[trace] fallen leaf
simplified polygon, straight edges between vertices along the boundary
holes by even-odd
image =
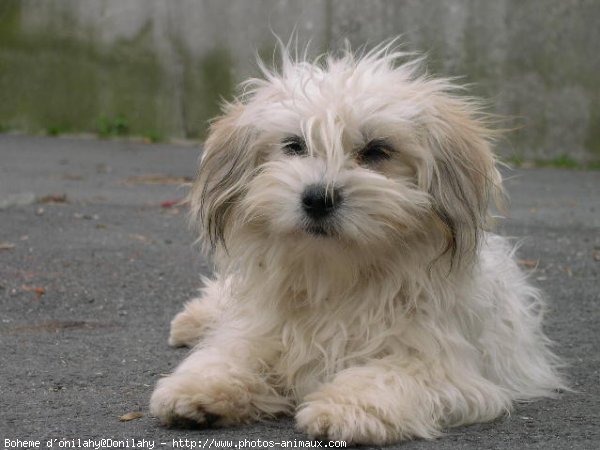
[[[170,201],[165,201],[160,203],[160,206],[164,208],[170,208],[181,205],[183,201],[184,200],[172,200]]]
[[[46,292],[45,288],[26,285],[21,285],[21,289],[27,292],[34,292],[36,295],[36,299],[38,299],[46,293]]]
[[[190,177],[172,176],[157,174],[147,174],[149,175],[134,176],[130,177],[125,180],[125,183],[130,184],[170,184],[179,185],[191,182],[192,178]]]
[[[15,248],[15,244],[13,244],[9,242],[0,242],[0,251],[5,250],[11,250]]]
[[[138,419],[144,416],[144,414],[140,412],[129,412],[119,417],[119,421],[125,422]]]
[[[538,266],[539,262],[539,260],[535,259],[520,259],[517,261],[519,265],[531,268],[534,268]]]
[[[68,203],[67,196],[66,194],[50,194],[52,195],[48,195],[38,198],[37,203],[44,203],[42,204],[51,203]]]
[[[594,251],[592,256],[593,256],[594,261],[600,262],[600,252],[598,251]]]

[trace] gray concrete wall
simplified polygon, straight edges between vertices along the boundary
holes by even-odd
[[[310,39],[313,54],[339,46],[347,38],[355,47],[401,35],[408,49],[428,52],[430,72],[452,76],[462,76],[463,82],[474,83],[473,92],[491,99],[491,110],[509,117],[506,125],[518,127],[500,147],[506,158],[591,162],[600,162],[600,26],[600,0],[227,0],[0,0],[0,129],[54,134],[87,131],[105,136],[131,134],[158,140],[174,137],[203,138],[207,120],[217,113],[220,96],[230,97],[237,82],[256,73],[253,54],[271,55],[274,47],[273,32],[286,38],[296,28],[302,45]]]

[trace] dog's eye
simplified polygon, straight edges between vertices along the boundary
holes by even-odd
[[[296,136],[290,136],[292,137],[285,138],[282,142],[282,148],[284,153],[289,156],[302,156],[306,155],[306,146],[304,141],[300,137]]]
[[[361,164],[374,164],[386,160],[390,159],[391,155],[392,149],[385,141],[378,139],[369,142],[357,155],[357,161]]]

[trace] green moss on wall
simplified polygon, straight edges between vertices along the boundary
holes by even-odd
[[[596,159],[600,158],[600,95],[599,95],[592,99],[592,103],[589,111],[590,117],[589,123],[587,129],[585,144],[587,149],[589,149],[594,155]]]
[[[220,113],[220,105],[223,100],[231,100],[235,84],[232,71],[232,62],[229,52],[224,49],[216,49],[207,54],[201,59],[195,60],[188,56],[185,60],[184,79],[184,89],[185,95],[183,101],[184,105],[186,134],[191,138],[204,138],[208,128],[209,121]]]
[[[16,2],[2,0],[0,12],[0,123],[9,124],[11,128],[34,133],[43,132],[58,134],[65,132],[96,132],[99,118],[121,116],[127,118],[130,134],[141,135],[149,131],[169,135],[177,130],[170,129],[169,112],[162,106],[169,103],[170,94],[164,85],[162,69],[150,43],[151,29],[146,27],[133,39],[117,41],[112,45],[102,48],[94,43],[95,39],[81,39],[47,27],[26,32],[20,29],[20,4]],[[75,25],[67,14],[59,21],[65,26],[74,29]]]
[[[128,134],[148,137],[151,141],[162,140],[165,136],[204,137],[209,119],[219,114],[219,104],[223,98],[230,98],[234,88],[231,57],[226,49],[216,49],[200,58],[195,58],[181,46],[176,49],[183,69],[182,79],[173,79],[173,71],[160,60],[154,47],[152,23],[148,23],[132,38],[119,40],[109,45],[99,45],[100,39],[87,32],[76,33],[78,25],[68,13],[56,12],[57,19],[39,28],[23,30],[21,22],[21,2],[12,0],[1,0],[0,5],[0,122],[3,130],[14,129],[34,133],[60,134],[68,132],[95,132],[104,137]],[[108,126],[116,120],[127,124],[127,132],[113,132],[114,127]],[[179,96],[174,95],[173,88],[181,91]]]
[[[14,40],[18,36],[21,20],[21,0],[3,0],[0,4],[0,42],[8,44]]]

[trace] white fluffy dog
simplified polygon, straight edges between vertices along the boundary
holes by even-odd
[[[512,402],[546,396],[565,385],[556,371],[559,363],[541,329],[544,303],[515,262],[511,245],[503,238],[486,231],[489,199],[501,192],[501,180],[490,146],[492,134],[475,100],[462,97],[447,79],[433,79],[421,73],[420,63],[386,45],[358,57],[349,52],[311,62],[291,58],[285,50],[280,70],[262,69],[265,77],[243,83],[243,96],[225,107],[224,115],[213,123],[190,199],[192,214],[217,268],[198,298],[190,301],[172,323],[169,344],[194,348],[170,376],[160,379],[151,399],[151,412],[168,425],[183,422],[222,426],[248,422],[293,413],[298,427],[312,437],[341,440],[351,443],[383,444],[406,439],[435,437],[446,427],[492,420],[510,410]]]

